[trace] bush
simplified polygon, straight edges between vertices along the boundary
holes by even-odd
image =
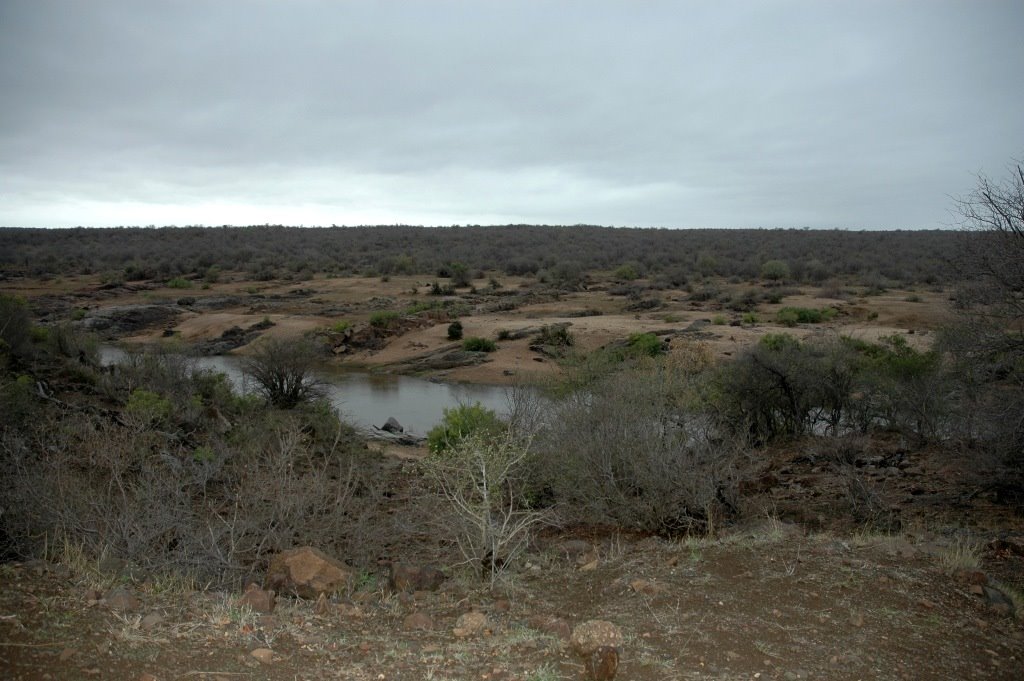
[[[478,337],[472,337],[464,339],[463,343],[463,349],[468,351],[481,352],[494,352],[497,348],[495,342],[489,339]]]
[[[789,265],[785,261],[779,260],[768,260],[762,265],[760,273],[762,278],[772,281],[786,280],[791,278],[791,273]]]
[[[538,471],[533,494],[539,498],[550,497],[569,521],[614,525],[671,536],[712,530],[717,520],[731,513],[735,495],[734,480],[741,450],[722,437],[699,410],[692,409],[698,376],[685,368],[664,362],[653,362],[603,378],[573,392],[555,404],[536,437]]]
[[[270,338],[258,344],[252,356],[246,361],[244,371],[255,382],[257,390],[273,406],[284,409],[292,409],[303,403],[312,401],[322,396],[323,390],[321,383],[314,375],[313,370],[318,358],[317,348],[308,340],[290,340]]]
[[[166,285],[168,288],[181,289],[188,289],[192,288],[192,283],[188,280],[182,277],[176,277],[167,281]]]
[[[0,294],[0,358],[7,354],[17,357],[25,355],[29,350],[31,342],[31,332],[32,328],[27,305],[24,300],[5,294]]]
[[[447,339],[453,341],[461,340],[463,337],[463,324],[459,321],[454,321],[447,327]]]
[[[370,315],[369,322],[370,326],[376,329],[385,330],[389,330],[396,324],[400,317],[398,312],[391,310],[381,310],[375,312]]]
[[[481,438],[496,438],[505,431],[505,426],[493,410],[488,409],[479,403],[444,409],[443,421],[428,432],[427,443],[431,452],[439,453],[455,447],[461,440],[472,435]]]
[[[627,342],[628,354],[639,357],[654,357],[664,353],[664,347],[660,339],[654,333],[637,333],[631,335]]]
[[[526,502],[524,480],[530,457],[528,448],[510,437],[491,438],[477,434],[462,439],[444,451],[427,457],[422,464],[426,473],[449,504],[450,516],[443,524],[460,548],[467,563],[479,567],[492,584],[500,573],[511,564],[528,545],[533,528],[546,520],[547,512],[530,508]]]
[[[777,321],[783,325],[791,327],[797,324],[812,324],[819,323],[830,320],[836,316],[837,310],[833,308],[814,309],[799,307],[786,307],[779,310],[777,314]]]
[[[537,339],[537,344],[559,347],[570,347],[574,345],[575,340],[569,329],[567,324],[553,324],[542,326],[538,334]]]

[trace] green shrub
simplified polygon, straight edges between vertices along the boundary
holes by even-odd
[[[434,453],[440,453],[455,447],[458,443],[470,436],[477,437],[483,440],[495,439],[505,431],[506,427],[494,411],[477,402],[473,404],[463,404],[453,408],[445,408],[442,422],[429,431],[427,435],[428,448]]]
[[[747,312],[742,315],[741,320],[743,324],[749,325],[753,325],[759,323],[759,319],[757,314],[753,312]]]
[[[639,333],[633,334],[629,337],[627,346],[629,355],[640,356],[654,357],[664,353],[664,348],[662,342],[654,333]]]
[[[495,342],[489,339],[478,337],[472,337],[464,339],[463,343],[463,349],[468,351],[481,352],[494,352],[497,348]]]
[[[786,307],[779,310],[777,314],[777,321],[783,325],[791,327],[797,324],[812,324],[819,323],[830,320],[836,316],[837,312],[836,308],[829,308],[817,309],[798,307]]]
[[[724,325],[728,323],[727,318],[723,315],[716,315],[712,317],[712,325]]]
[[[352,326],[351,322],[346,320],[342,320],[335,323],[331,326],[331,331],[339,334],[343,334],[349,330]]]
[[[791,273],[789,265],[785,261],[779,260],[768,260],[761,266],[761,277],[773,281],[785,280],[791,278]]]
[[[172,406],[170,401],[151,391],[140,389],[135,389],[131,393],[125,407],[125,412],[143,425],[155,425],[165,422],[170,418],[172,411]]]
[[[192,288],[192,283],[188,280],[182,277],[176,277],[167,281],[166,285],[168,288],[181,289],[188,289]]]
[[[386,310],[381,310],[371,314],[369,321],[371,327],[382,330],[387,330],[391,328],[396,324],[400,317],[398,311]]]
[[[448,325],[447,332],[447,336],[448,340],[455,341],[463,339],[463,326],[461,322],[457,320]]]
[[[613,277],[618,280],[627,281],[633,281],[641,277],[636,265],[632,263],[627,263],[617,267],[613,273]]]

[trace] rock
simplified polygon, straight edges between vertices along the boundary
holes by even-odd
[[[138,610],[141,606],[141,604],[137,597],[126,587],[116,587],[107,592],[104,598],[104,602],[109,609],[120,612],[130,612]]]
[[[615,676],[617,672],[619,659],[619,652],[617,647],[609,646],[601,646],[587,657],[585,661],[586,670],[590,678],[594,681],[611,681]]]
[[[435,624],[433,620],[428,614],[420,612],[416,612],[405,617],[403,621],[402,628],[407,631],[430,631],[435,628]]]
[[[452,633],[457,637],[462,638],[484,634],[490,627],[490,623],[485,613],[477,611],[472,611],[459,616]]]
[[[571,634],[570,645],[581,657],[587,658],[603,647],[620,648],[624,639],[621,631],[617,626],[610,622],[602,620],[589,620],[576,626]]]
[[[138,676],[136,681],[159,681],[158,677],[155,676],[149,673],[144,672]]]
[[[587,562],[579,565],[579,571],[592,571],[596,569],[599,564],[599,558],[595,558]]]
[[[273,662],[274,658],[274,654],[272,650],[267,648],[257,648],[250,652],[251,656],[263,664],[269,664]]]
[[[293,593],[302,598],[315,599],[321,594],[334,594],[346,589],[351,581],[352,573],[346,566],[336,559],[313,547],[302,547],[277,554],[271,561],[266,578],[266,587],[280,593]]]
[[[118,335],[132,333],[147,327],[169,324],[186,310],[176,305],[144,304],[129,304],[131,305],[113,306],[89,311],[86,317],[77,323],[87,330],[97,332],[101,331],[111,335]]]
[[[536,615],[528,619],[528,625],[532,628],[563,640],[568,640],[572,633],[570,625],[565,619],[555,616]]]
[[[404,433],[404,429],[398,421],[392,416],[387,419],[387,420],[381,428],[383,431],[397,434]]]
[[[146,631],[150,631],[164,622],[165,618],[159,613],[154,612],[148,614],[142,618],[139,625],[141,630]]]
[[[989,582],[986,574],[979,570],[962,570],[956,573],[957,580],[963,584],[984,586]]]
[[[433,566],[418,567],[394,562],[389,567],[389,584],[392,590],[400,592],[431,591],[436,591],[446,579],[446,575],[439,569]]]
[[[247,606],[255,612],[264,613],[272,613],[276,604],[275,592],[272,590],[266,590],[262,589],[256,584],[249,584],[238,601],[239,605]]]

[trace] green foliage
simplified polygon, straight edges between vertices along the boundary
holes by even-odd
[[[155,426],[168,421],[172,413],[172,405],[170,401],[154,392],[142,389],[136,389],[131,392],[125,407],[125,412],[144,426]]]
[[[786,280],[791,278],[791,271],[789,266],[785,261],[779,260],[768,260],[762,266],[760,272],[762,278],[772,281],[777,281]]]
[[[179,289],[189,289],[193,287],[192,282],[182,277],[176,277],[167,281],[166,285],[168,288]]]
[[[712,324],[720,326],[728,323],[728,319],[723,315],[714,315],[712,318]]]
[[[745,312],[741,318],[741,322],[745,325],[754,325],[759,323],[759,319],[758,315],[754,312]]]
[[[615,269],[613,273],[613,277],[618,280],[625,281],[633,281],[640,278],[640,273],[636,264],[634,263],[626,263]]]
[[[628,354],[638,357],[656,357],[664,352],[664,347],[660,339],[654,333],[636,333],[629,336],[627,343]]]
[[[383,330],[389,330],[395,326],[400,319],[400,315],[397,311],[389,310],[381,310],[371,313],[369,320],[370,326],[376,329]]]
[[[818,309],[799,307],[784,307],[778,311],[776,318],[778,323],[791,327],[800,324],[815,324],[830,320],[836,316],[837,312],[836,308],[826,308]]]
[[[203,279],[206,284],[211,284],[216,283],[220,280],[221,274],[221,268],[216,265],[209,266],[203,274]]]
[[[457,320],[451,323],[447,328],[447,339],[453,341],[461,340],[463,337],[463,324]]]
[[[351,322],[347,320],[341,320],[335,323],[329,328],[333,333],[342,334],[346,333],[352,326]]]
[[[427,437],[428,448],[435,454],[446,451],[454,447],[465,438],[472,436],[484,439],[495,439],[505,432],[506,426],[498,417],[496,413],[478,402],[471,404],[463,404],[453,408],[445,408],[442,422],[429,431]]]
[[[497,348],[496,343],[492,340],[479,337],[468,337],[463,342],[463,349],[468,351],[481,352],[494,352]]]

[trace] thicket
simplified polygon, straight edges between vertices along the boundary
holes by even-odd
[[[149,279],[186,282],[195,277],[214,282],[229,270],[254,280],[281,278],[305,280],[319,273],[376,275],[409,274],[451,277],[451,285],[466,286],[481,270],[502,271],[509,275],[533,275],[555,286],[573,288],[585,283],[587,270],[614,270],[624,282],[643,275],[663,285],[682,286],[694,278],[716,275],[754,280],[761,276],[818,285],[831,277],[856,278],[866,284],[940,284],[957,280],[949,258],[961,248],[963,235],[947,231],[718,230],[619,229],[590,226],[567,227],[518,225],[429,228],[410,226],[336,227],[319,229],[264,225],[245,227],[192,227],[83,229],[0,229],[0,269],[7,273],[54,277],[77,273],[99,273],[112,284]]]
[[[232,583],[264,567],[271,553],[307,543],[360,563],[386,553],[388,542],[402,543],[402,529],[391,526],[383,510],[397,477],[380,457],[371,456],[360,438],[323,402],[309,400],[283,411],[260,397],[237,395],[223,375],[197,369],[187,358],[170,351],[133,352],[111,370],[101,370],[94,357],[63,357],[46,340],[24,348],[16,358],[19,373],[7,369],[0,377],[0,405],[5,413],[0,428],[0,509],[0,536],[4,556],[40,556],[66,542],[83,548],[88,556],[118,558],[133,569],[184,571],[219,584]]]

